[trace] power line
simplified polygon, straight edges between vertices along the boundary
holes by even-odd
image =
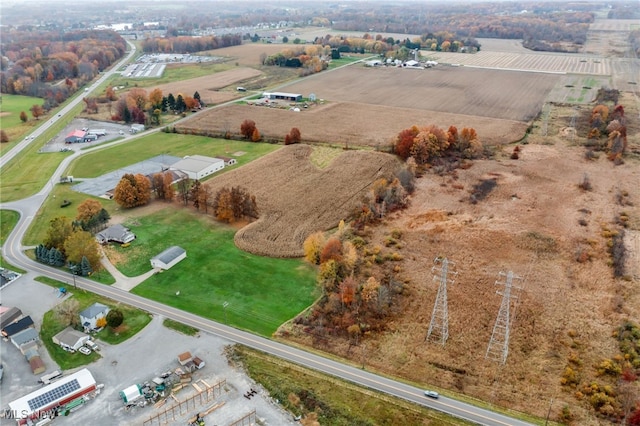
[[[505,364],[508,354],[508,350],[511,322],[511,298],[518,300],[518,296],[511,293],[512,289],[519,290],[523,287],[513,286],[513,280],[522,280],[522,278],[514,275],[510,270],[507,274],[500,272],[499,276],[506,276],[506,281],[503,283],[496,280],[496,285],[504,285],[504,291],[495,291],[503,296],[499,312],[495,323],[490,341],[486,353],[485,358],[500,362],[501,364]]]
[[[434,261],[435,265],[432,268],[432,273],[434,273],[433,280],[439,280],[440,284],[438,290],[427,335],[425,340],[441,343],[444,346],[448,337],[448,313],[447,290],[447,282],[454,283],[454,280],[448,278],[447,274],[457,275],[457,272],[449,272],[448,270],[450,265],[453,266],[453,263],[449,262],[447,258],[438,257]],[[439,270],[437,265],[440,265]]]

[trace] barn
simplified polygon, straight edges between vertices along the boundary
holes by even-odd
[[[172,246],[151,259],[151,266],[154,268],[159,268],[165,270],[169,269],[183,259],[186,258],[186,251],[182,248],[178,246]]]
[[[79,371],[41,388],[29,394],[9,403],[10,410],[14,413],[20,413],[21,417],[16,419],[18,425],[24,425],[31,421],[31,419],[42,418],[44,413],[55,410],[60,407],[64,410],[61,414],[66,414],[65,407],[72,402],[80,400],[83,396],[96,390],[97,386],[94,378],[90,372],[86,368]]]
[[[281,92],[265,92],[261,95],[263,99],[274,100],[282,100],[296,102],[302,102],[302,96],[301,94]]]
[[[224,168],[225,164],[224,160],[218,158],[208,157],[200,155],[195,155],[191,156],[187,156],[170,166],[170,170],[177,170],[186,173],[190,180],[199,180]]]

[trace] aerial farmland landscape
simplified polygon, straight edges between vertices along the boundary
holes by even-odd
[[[1,5],[0,80],[0,278],[0,424],[193,425],[640,425],[640,10],[635,2],[499,2],[297,3],[100,1],[97,5],[6,1]]]

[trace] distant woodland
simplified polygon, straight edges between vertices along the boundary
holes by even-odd
[[[100,72],[124,56],[126,49],[126,41],[114,31],[101,31],[93,30],[68,32],[48,31],[24,31],[16,29],[2,33],[3,39],[0,48],[1,61],[0,76],[0,92],[5,93],[40,97],[45,99],[45,109],[57,106],[84,84],[90,81]]]
[[[242,36],[239,34],[228,34],[223,36],[195,37],[186,36],[168,37],[153,37],[145,39],[142,43],[142,50],[146,53],[189,53],[198,52],[238,45],[242,44]]]

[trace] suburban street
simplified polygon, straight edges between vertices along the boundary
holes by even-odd
[[[511,426],[530,425],[522,421],[443,396],[438,399],[430,399],[424,396],[424,389],[405,384],[367,371],[365,367],[348,365],[308,352],[236,329],[129,293],[111,286],[99,284],[78,276],[73,281],[78,287],[100,295],[191,326],[200,330],[281,358],[294,363],[436,410],[482,425]],[[2,248],[3,257],[11,264],[24,269],[35,276],[41,275],[64,282],[70,282],[73,278],[70,274],[34,261],[28,258],[23,251],[22,240],[31,222],[64,171],[73,159],[85,153],[112,145],[113,143],[76,153],[65,158],[43,188],[36,194],[22,200],[0,204],[0,208],[17,211],[20,215],[20,219]],[[133,46],[128,55],[91,85],[89,90],[93,90],[115,72],[135,54]],[[0,159],[1,168],[21,152],[32,140],[23,140]],[[78,96],[59,113],[63,116],[82,100],[82,96]],[[45,132],[50,124],[44,124],[31,135],[38,136]],[[128,137],[115,143],[126,142],[135,138]],[[52,122],[59,118],[55,117]]]

